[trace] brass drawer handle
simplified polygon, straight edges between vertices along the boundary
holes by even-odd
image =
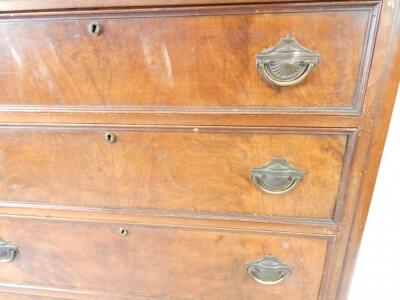
[[[266,193],[273,194],[281,194],[286,193],[294,189],[298,184],[304,176],[304,171],[293,167],[289,165],[285,159],[281,158],[273,158],[270,163],[264,166],[257,168],[250,169],[251,178],[256,185],[259,189]]]
[[[256,282],[267,285],[271,285],[279,283],[286,277],[291,273],[291,269],[289,266],[282,263],[272,256],[266,256],[259,261],[249,262],[246,265],[246,269],[249,274],[253,277]]]
[[[312,69],[317,65],[320,55],[318,52],[304,48],[297,41],[294,37],[288,35],[287,37],[281,39],[279,43],[274,47],[263,50],[256,55],[256,65],[258,71],[264,80],[273,85],[282,87],[295,85],[304,80]]]
[[[18,247],[9,243],[6,242],[0,239],[0,262],[4,263],[11,262],[16,256],[18,249]]]

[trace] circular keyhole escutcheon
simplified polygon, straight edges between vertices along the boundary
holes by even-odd
[[[124,227],[120,227],[118,231],[121,236],[124,236],[128,235],[128,228]]]
[[[102,26],[97,22],[91,22],[88,26],[88,30],[91,35],[95,36],[99,36],[102,32]]]
[[[111,132],[107,132],[106,134],[105,132],[105,138],[107,142],[111,144],[116,142],[117,137],[116,136],[115,134]]]

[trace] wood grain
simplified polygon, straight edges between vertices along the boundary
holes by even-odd
[[[58,300],[61,298],[46,297],[48,296],[30,295],[24,294],[5,292],[0,292],[0,299],[15,300],[55,300],[59,299]]]
[[[274,134],[251,132],[204,132],[198,129],[194,131],[136,131],[114,130],[118,140],[112,145],[103,138],[107,130],[19,128],[0,130],[2,137],[0,172],[0,200],[5,201],[14,201],[96,207],[115,208],[157,209],[165,211],[186,211],[199,213],[234,214],[332,219],[334,211],[342,172],[347,139],[347,134]],[[250,169],[267,163],[274,157],[283,157],[292,165],[305,171],[305,177],[294,191],[281,195],[269,195],[260,191],[250,179]]]
[[[102,126],[107,125],[125,125],[148,126],[180,126],[184,125],[189,126],[221,126],[225,127],[229,126],[250,127],[290,127],[313,128],[326,128],[333,129],[340,128],[345,130],[349,129],[353,130],[361,124],[361,120],[359,117],[338,115],[334,116],[309,115],[297,112],[290,114],[276,114],[271,113],[261,114],[255,114],[231,113],[225,114],[219,113],[207,114],[172,112],[144,112],[140,113],[107,111],[100,112],[90,110],[73,112],[69,111],[37,110],[18,108],[19,111],[12,110],[4,111],[0,111],[0,125],[24,125],[26,126],[40,124],[67,124],[90,125]]]
[[[400,77],[399,69],[395,67],[400,63],[400,50],[398,37],[400,32],[400,1],[383,1],[383,4],[377,42],[371,67],[371,71],[365,101],[364,114],[361,121],[357,144],[351,169],[348,188],[341,219],[338,225],[339,232],[331,256],[331,262],[324,271],[330,274],[326,277],[328,284],[324,298],[329,299],[347,299],[347,293],[351,281],[351,277],[360,243],[374,186],[374,181],[377,175],[380,157],[387,131],[393,104],[395,100],[395,96]],[[377,245],[382,247],[386,245]]]
[[[88,1],[74,0],[67,0],[63,1],[55,0],[48,0],[44,1],[36,0],[2,0],[0,3],[0,12],[21,11],[51,10],[70,9],[81,9],[100,8],[127,7],[146,7],[169,6],[182,5],[180,6],[191,5],[204,5],[233,4],[254,3],[262,2],[263,3],[289,3],[291,2],[298,3],[298,0],[150,0],[92,0]],[[303,0],[302,3],[315,2],[315,0]],[[372,1],[366,0],[360,0],[357,2],[363,2],[367,3]],[[355,1],[349,0],[343,0],[344,3],[348,2],[350,3]],[[321,0],[318,2],[332,2],[327,0]]]
[[[243,233],[200,230],[172,229],[158,227],[132,226],[128,227],[129,232],[127,236],[120,236],[118,230],[121,224],[96,224],[81,222],[66,222],[11,219],[2,218],[0,222],[0,236],[4,239],[19,245],[19,254],[15,261],[1,266],[0,273],[0,280],[18,283],[28,283],[62,288],[89,289],[142,297],[147,296],[159,299],[214,299],[222,300],[279,298],[291,300],[300,299],[316,299],[318,295],[328,239],[307,237],[298,238],[287,235],[270,235],[255,233]],[[279,285],[267,286],[256,283],[245,271],[244,264],[249,261],[258,259],[269,253],[294,268],[292,274]]]
[[[237,299],[260,299],[252,294],[239,294],[242,286],[252,293],[251,283],[232,270],[239,259],[262,254],[270,247],[286,261],[292,260],[297,267],[293,276],[297,285],[290,281],[276,289],[261,292],[262,299],[345,299],[364,225],[399,79],[399,61],[400,1],[286,1],[277,0],[270,4],[249,4],[250,0],[151,0],[115,0],[67,1],[0,0],[1,19],[0,66],[11,72],[0,76],[2,87],[0,118],[2,124],[0,149],[8,161],[7,172],[0,168],[1,193],[6,196],[0,204],[0,236],[23,246],[25,256],[19,256],[14,264],[0,269],[1,276],[26,282],[16,284],[5,280],[0,285],[0,299],[159,299],[167,288],[162,284],[150,284],[149,277],[133,277],[147,292],[157,291],[155,296],[127,296],[126,292],[135,288],[127,278],[133,272],[130,268],[112,277],[113,272],[133,262],[132,254],[140,252],[140,267],[155,256],[165,268],[151,276],[162,277],[176,267],[177,257],[183,261],[175,276],[182,276],[183,281],[169,275],[173,299],[179,299],[194,282],[185,275],[192,267],[211,266],[219,269],[213,272],[204,271],[197,277],[202,284],[188,291],[203,293],[221,292],[230,300],[227,290],[239,291]],[[333,158],[334,167],[318,164],[314,182],[303,182],[316,197],[306,198],[306,192],[299,198],[261,208],[259,194],[244,204],[240,202],[252,193],[247,174],[238,172],[240,179],[233,180],[232,170],[244,170],[277,150],[284,150],[294,166],[302,164],[295,159],[300,152],[302,158]],[[322,61],[308,80],[296,89],[278,90],[256,83],[259,78],[249,64],[253,49],[275,44],[283,29],[293,31],[304,46],[318,50],[331,61]],[[240,198],[225,206],[213,198],[203,201],[199,210],[181,196],[180,183],[192,184],[177,168],[168,170],[159,154],[166,153],[182,166],[193,166],[191,176],[197,180],[210,176],[216,184],[211,191],[225,201]],[[122,61],[161,69],[157,78],[147,70],[134,78],[160,79],[161,90],[152,82],[144,82],[139,99],[120,82],[130,84],[128,66],[109,54],[120,55]],[[82,253],[72,246],[78,244],[90,249],[95,243],[102,250],[108,240],[123,256],[110,256],[101,264],[92,252]],[[229,84],[218,89],[222,72],[208,72],[207,76],[174,72],[178,61],[181,71],[194,61],[203,72],[216,66],[212,71],[223,69]],[[138,172],[145,169],[150,174],[161,170],[165,176],[156,178],[169,201],[157,199],[157,189],[149,190],[153,178],[139,179]],[[149,39],[154,65],[144,63],[143,44],[124,43],[126,36],[137,43],[140,28]],[[86,36],[85,27],[89,20],[106,21],[104,34],[95,40]],[[322,169],[342,170],[341,184],[336,190],[333,178],[319,191]],[[161,41],[167,47],[175,82],[176,94],[168,84]],[[210,189],[193,187],[185,192],[189,200],[210,197]],[[115,130],[120,138],[116,144],[108,145],[100,141],[105,130]],[[344,149],[348,134],[357,135],[353,158],[349,160],[349,145]],[[134,234],[121,239],[114,232],[121,225],[129,227]],[[209,166],[220,166],[227,180],[221,182]],[[7,38],[24,65],[18,70]],[[183,45],[195,43],[196,58],[191,58]],[[236,193],[224,198],[224,187],[233,182]],[[49,83],[40,74],[44,65],[53,76]],[[184,29],[189,28],[209,42],[201,43]],[[136,196],[144,191],[153,196],[142,203]],[[72,262],[55,270],[54,260]],[[156,148],[153,143],[160,136],[169,136]],[[334,66],[342,66],[344,56],[347,64],[342,75]],[[47,84],[60,84],[60,91],[47,89]],[[100,270],[103,266],[108,270],[106,284]],[[129,169],[132,161],[147,168]],[[206,281],[216,273],[223,281]],[[98,163],[104,168],[101,174],[92,167]],[[325,50],[332,46],[333,51],[316,49],[321,40]],[[57,48],[60,43],[65,47],[75,47],[69,51]],[[109,97],[103,86],[110,87],[113,97]],[[143,54],[129,57],[131,49]],[[193,88],[193,79],[204,78]],[[208,48],[215,50],[208,61]],[[132,184],[133,180],[143,185],[141,189]],[[221,157],[220,146],[229,156]],[[289,242],[290,248],[284,248],[281,241]],[[85,47],[79,47],[77,41],[85,41]],[[154,204],[158,207],[133,208]],[[111,188],[117,187],[117,194],[111,194]],[[29,58],[28,45],[34,50]],[[25,216],[35,216],[36,220],[28,220]],[[79,282],[80,288],[67,282]],[[298,195],[300,186],[290,196]],[[143,244],[147,251],[138,251]],[[201,262],[199,251],[206,259]],[[76,34],[69,36],[64,29]],[[118,277],[123,279],[111,286]],[[123,195],[123,191],[137,194]],[[93,220],[81,224],[82,219]]]
[[[373,44],[376,5],[337,6],[318,4],[303,8],[287,6],[272,10],[267,6],[205,8],[170,10],[159,10],[155,13],[144,11],[127,10],[114,13],[99,12],[93,13],[74,13],[57,16],[42,16],[38,14],[27,16],[0,19],[0,53],[0,84],[4,87],[0,96],[0,103],[4,105],[36,105],[69,107],[96,106],[123,110],[137,107],[152,108],[176,108],[202,111],[247,109],[258,110],[271,109],[282,110],[295,108],[310,111],[336,111],[359,112],[362,102],[362,95],[368,70],[369,57]],[[275,45],[287,34],[294,35],[303,46],[319,51],[321,55],[320,64],[301,85],[285,88],[274,88],[264,82],[255,70],[255,55],[264,48]],[[87,26],[93,21],[97,21],[103,26],[103,34],[95,38],[88,33]],[[342,40],[352,40],[343,48]]]
[[[352,273],[355,267],[356,260],[364,230],[378,172],[392,112],[399,86],[400,76],[400,69],[396,66],[400,66],[400,2],[396,1],[393,3],[385,2],[384,13],[385,18],[382,21],[382,32],[379,41],[380,45],[373,71],[381,84],[379,84],[376,90],[372,88],[368,99],[371,106],[369,113],[365,118],[366,135],[370,138],[368,150],[368,164],[364,164],[363,173],[366,174],[362,181],[357,206],[352,211],[353,213],[349,236],[347,243],[345,258],[341,271],[340,284],[338,290],[338,299],[346,299],[348,294]],[[381,99],[381,103],[374,101],[375,99]],[[372,127],[367,126],[372,121]],[[385,48],[383,45],[389,45]]]

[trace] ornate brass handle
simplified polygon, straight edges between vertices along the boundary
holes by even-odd
[[[9,243],[6,242],[0,239],[0,262],[6,263],[12,261],[15,257],[17,253],[18,249],[18,247]]]
[[[304,48],[299,44],[295,38],[288,35],[287,37],[281,39],[279,43],[274,47],[263,50],[256,55],[256,65],[258,71],[264,80],[273,85],[282,87],[295,85],[304,80],[312,69],[317,65],[320,55],[318,52]]]
[[[249,274],[259,283],[267,285],[271,285],[276,284],[282,281],[285,277],[289,275],[292,269],[287,265],[283,264],[274,257],[272,256],[266,256],[259,261],[249,262],[246,265],[246,269]]]
[[[250,169],[251,178],[258,188],[267,193],[272,194],[282,194],[293,190],[304,176],[304,171],[293,167],[288,164],[285,159],[281,158],[273,158],[270,163],[264,166],[257,168]]]

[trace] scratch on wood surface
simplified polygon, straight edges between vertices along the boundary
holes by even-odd
[[[162,44],[161,47],[162,54],[163,56],[164,64],[166,68],[166,73],[168,81],[170,84],[174,85],[174,80],[173,75],[171,62],[169,54],[168,49],[165,44]]]

